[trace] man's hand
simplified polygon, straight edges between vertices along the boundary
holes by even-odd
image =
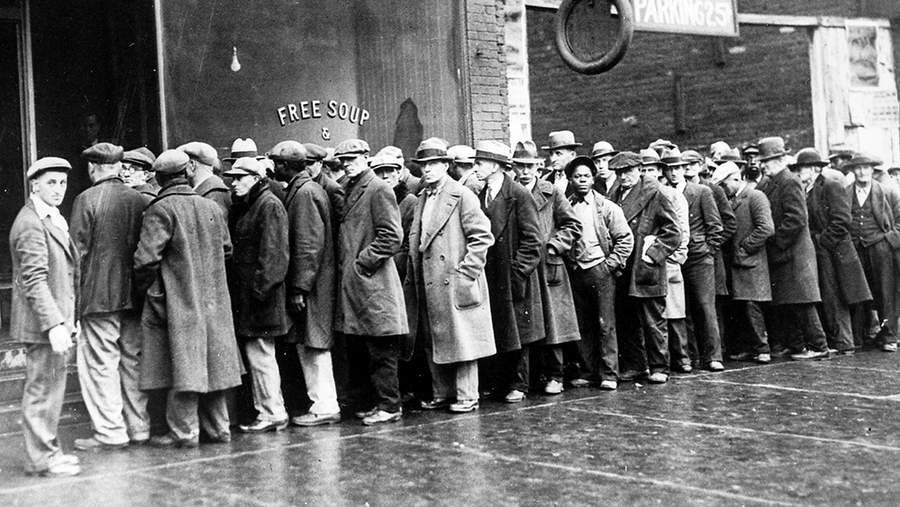
[[[50,329],[49,334],[49,338],[52,350],[56,353],[65,353],[71,346],[73,342],[72,341],[71,333],[66,326],[60,324]]]
[[[305,296],[303,294],[299,294],[292,297],[290,302],[291,310],[294,313],[298,314],[302,313],[306,306]]]

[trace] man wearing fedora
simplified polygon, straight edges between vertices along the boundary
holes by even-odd
[[[617,181],[610,190],[610,199],[621,207],[634,236],[634,249],[617,283],[616,296],[616,315],[621,355],[626,371],[620,377],[624,380],[633,380],[639,376],[649,375],[648,380],[653,383],[665,383],[668,379],[669,364],[668,333],[664,316],[667,287],[667,273],[666,260],[681,243],[681,233],[673,203],[660,191],[658,180],[641,174],[642,159],[638,154],[626,151],[615,155],[610,161],[610,168],[617,172]]]
[[[478,360],[493,355],[496,351],[491,315],[490,299],[484,269],[488,250],[494,243],[490,222],[481,209],[476,196],[447,174],[452,160],[444,140],[431,137],[421,142],[417,149],[415,162],[421,165],[424,190],[420,192],[416,202],[409,242],[410,270],[406,283],[413,294],[408,312],[411,334],[424,342],[425,355],[431,375],[432,400],[421,402],[421,407],[427,410],[446,408],[455,413],[471,412],[479,407]]]
[[[564,169],[569,162],[577,156],[576,148],[583,144],[575,141],[574,132],[567,130],[550,132],[548,145],[542,146],[541,149],[550,152],[549,158],[551,163],[550,170],[544,178],[555,186],[565,195],[567,194],[568,185],[568,181],[564,173]]]
[[[408,334],[409,330],[403,290],[393,258],[401,246],[403,234],[399,209],[391,188],[374,174],[368,165],[369,145],[364,140],[350,139],[341,142],[335,149],[335,157],[341,160],[347,177],[345,185],[346,201],[341,217],[338,246],[339,285],[337,292],[338,309],[335,329],[347,335],[347,342],[355,341],[364,344],[368,351],[369,381],[374,392],[371,408],[357,413],[365,426],[399,421],[402,416],[398,376],[398,361],[401,336]]]
[[[225,270],[225,259],[231,256],[232,246],[226,221],[220,207],[211,200],[200,198],[188,183],[186,174],[191,160],[182,150],[168,150],[159,155],[153,167],[161,186],[160,193],[145,211],[138,246],[134,256],[134,282],[138,293],[144,296],[142,323],[143,336],[140,385],[143,390],[167,389],[166,419],[170,430],[166,435],[151,437],[150,444],[159,447],[197,447],[201,428],[214,442],[230,442],[230,427],[225,391],[240,384],[241,367]]]
[[[91,418],[94,433],[91,437],[75,440],[75,448],[81,450],[97,450],[121,448],[131,442],[142,443],[149,439],[149,417],[147,411],[147,395],[138,388],[141,339],[139,307],[134,299],[132,266],[145,204],[143,196],[136,190],[125,185],[120,177],[123,148],[107,143],[97,143],[84,151],[81,156],[88,162],[88,173],[94,185],[75,198],[71,220],[70,234],[82,257],[80,308],[82,334],[78,344],[78,372],[82,396]]]
[[[187,177],[195,192],[199,195],[217,203],[223,211],[227,223],[231,204],[231,191],[224,183],[220,177],[214,174],[214,169],[220,165],[217,152],[211,145],[203,142],[193,141],[177,147],[190,157],[190,163],[187,169]],[[247,139],[249,146],[243,147],[237,139],[232,147],[231,157],[225,161],[233,161],[245,155],[256,158],[256,146],[252,139]]]
[[[781,137],[767,137],[759,141],[759,161],[768,179],[761,182],[757,188],[766,195],[770,203],[775,232],[768,240],[767,249],[772,290],[772,325],[769,330],[779,346],[795,360],[826,359],[829,355],[826,337],[815,305],[821,301],[815,252],[809,229],[807,206],[805,200],[805,193],[798,177],[788,169],[788,152]]]
[[[72,345],[72,338],[77,335],[77,299],[79,295],[79,253],[68,233],[68,226],[58,209],[66,192],[67,174],[71,169],[69,162],[58,157],[46,157],[38,160],[28,168],[26,175],[31,189],[31,195],[15,218],[10,233],[13,278],[11,308],[10,336],[25,345],[25,381],[22,400],[22,424],[26,455],[25,472],[30,475],[57,477],[77,475],[80,471],[78,457],[62,453],[57,433],[66,387],[67,352]]]
[[[453,177],[477,196],[481,191],[485,183],[478,179],[478,174],[474,169],[475,159],[474,161],[475,150],[471,147],[467,145],[456,145],[448,148],[448,155],[453,157],[450,175]]]
[[[491,221],[491,230],[496,242],[487,252],[485,271],[489,291],[495,341],[498,356],[484,364],[483,379],[488,391],[501,395],[506,392],[504,400],[510,404],[524,401],[529,383],[528,361],[526,357],[528,345],[544,338],[545,332],[540,287],[536,270],[540,264],[542,243],[536,203],[527,190],[513,181],[505,171],[511,167],[511,149],[500,141],[481,141],[476,144],[475,167],[485,184],[479,196],[482,209]]]
[[[615,181],[615,173],[609,169],[609,161],[614,155],[618,153],[608,141],[599,141],[593,145],[590,157],[594,162],[597,168],[598,174],[595,180],[595,190],[606,196]]]
[[[541,376],[544,380],[544,393],[552,395],[563,392],[564,344],[580,340],[577,316],[575,311],[571,284],[564,261],[574,243],[581,235],[581,226],[566,196],[554,185],[538,178],[540,159],[533,141],[527,140],[517,143],[512,159],[518,182],[527,189],[536,202],[542,243],[542,262],[537,271],[541,295],[545,332],[546,336],[540,347],[535,347],[532,351],[540,353]],[[586,385],[585,379],[573,378],[573,386]]]
[[[850,307],[872,299],[871,294],[857,253],[850,237],[851,207],[843,188],[843,174],[828,168],[828,162],[822,160],[815,148],[804,148],[797,153],[795,163],[789,165],[790,170],[796,173],[805,189],[810,232],[815,247],[820,291],[822,299],[820,316],[831,348],[839,354],[851,354],[855,351]]]
[[[152,171],[152,165],[156,157],[150,150],[144,147],[140,147],[133,150],[125,151],[122,160],[122,170],[120,175],[125,185],[133,188],[142,194],[147,205],[158,194],[159,186]]]
[[[857,307],[854,316],[854,335],[861,338],[868,328],[869,310],[875,310],[882,329],[878,333],[879,348],[887,352],[895,352],[897,347],[898,303],[897,296],[898,272],[895,267],[900,259],[900,200],[896,194],[887,190],[873,178],[874,169],[881,162],[865,154],[856,154],[841,167],[854,173],[855,179],[854,183],[846,187],[846,198],[850,200],[851,221],[849,231],[863,268],[873,299],[871,303]]]

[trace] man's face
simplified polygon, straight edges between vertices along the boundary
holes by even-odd
[[[400,172],[399,168],[391,166],[380,166],[374,170],[377,176],[386,182],[392,188],[396,187],[400,180]]]
[[[282,160],[273,160],[274,166],[274,178],[278,181],[286,182],[290,181],[291,177],[287,168],[286,162]]]
[[[234,176],[231,184],[235,195],[241,197],[247,195],[255,184],[260,181],[260,177],[256,175],[245,174],[240,176]]]
[[[479,180],[485,180],[499,169],[499,165],[497,162],[481,159],[475,161],[475,170]]]
[[[697,177],[703,169],[703,165],[699,162],[695,161],[690,163],[684,167],[684,172],[683,177],[686,179],[692,179]]]
[[[663,170],[666,177],[670,184],[675,185],[682,185],[685,181],[685,166],[670,166]]]
[[[574,191],[580,195],[585,195],[590,191],[594,184],[595,179],[589,167],[582,165],[578,165],[573,169],[570,179],[574,189]]]
[[[720,184],[724,189],[728,196],[734,196],[737,192],[740,187],[742,182],[741,177],[739,172],[735,172],[730,175],[723,180]]]
[[[562,148],[552,150],[550,155],[551,167],[554,171],[563,171],[565,167],[571,160],[575,158],[576,154],[575,150]]]
[[[474,167],[474,163],[465,163],[455,162],[453,165],[457,178],[462,178],[466,174],[470,172]]]
[[[46,171],[35,178],[31,180],[32,193],[38,196],[42,201],[51,206],[57,207],[62,203],[67,187],[67,173],[58,171]]]
[[[422,177],[426,185],[430,185],[438,182],[446,175],[449,169],[449,162],[439,160],[427,161],[421,168],[422,172]]]
[[[354,156],[341,157],[340,159],[343,168],[347,176],[351,179],[356,177],[366,170],[367,168],[368,157],[364,155],[356,155]]]
[[[784,168],[786,166],[783,160],[783,157],[776,157],[776,158],[765,160],[760,162],[760,165],[765,174],[770,176],[774,176],[781,172]]]
[[[315,160],[309,162],[306,167],[310,177],[315,178],[322,172],[323,162],[320,160]]]
[[[796,171],[800,180],[803,185],[809,185],[815,178],[817,174],[816,167],[814,166],[805,165],[799,167]]]
[[[537,177],[540,171],[538,163],[515,163],[514,167],[518,181],[524,186],[530,185]]]
[[[617,171],[616,173],[622,187],[622,188],[629,189],[638,183],[641,177],[641,166],[636,166],[625,170]]]
[[[140,165],[129,163],[131,162],[122,162],[122,168],[120,172],[120,176],[126,185],[132,187],[138,186],[146,183],[149,178],[147,174]]]
[[[874,170],[874,167],[871,165],[858,165],[853,168],[856,182],[862,185],[867,185],[871,183]]]
[[[655,164],[646,165],[641,167],[641,171],[642,175],[649,176],[655,179],[659,180],[661,176],[661,173],[658,166]]]

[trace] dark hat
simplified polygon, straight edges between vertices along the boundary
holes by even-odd
[[[125,151],[123,155],[123,162],[126,162],[142,166],[144,170],[150,170],[151,167],[156,158],[154,154],[150,150],[145,147],[140,147],[133,150]]]
[[[629,151],[623,151],[614,156],[609,162],[609,169],[618,172],[625,171],[642,165],[642,157],[636,153]]]
[[[900,173],[900,166],[892,166],[887,169],[887,171],[888,173],[894,175],[892,174]]]
[[[351,158],[362,155],[367,155],[370,151],[370,147],[366,141],[359,139],[348,139],[339,143],[335,149],[334,157],[339,159],[342,158]]]
[[[746,165],[747,162],[742,158],[737,148],[733,148],[723,153],[719,158],[713,160],[716,165],[726,162],[732,162],[740,166]]]
[[[592,158],[596,158],[604,156],[612,156],[618,153],[609,142],[603,141],[599,141],[593,145],[592,150],[590,156]]]
[[[843,164],[842,169],[852,169],[857,166],[865,165],[869,165],[874,167],[882,164],[882,161],[878,159],[868,155],[861,153],[855,153],[851,159]]]
[[[235,160],[230,169],[224,172],[225,175],[234,176],[255,175],[261,177],[266,177],[266,169],[262,162],[254,157],[242,157]]]
[[[218,154],[214,147],[204,142],[193,141],[182,145],[177,148],[177,149],[185,153],[189,158],[207,166],[215,166],[218,161]],[[228,160],[235,160],[233,159],[225,159]]]
[[[499,141],[491,140],[486,141],[481,141],[477,142],[475,148],[476,152],[474,158],[477,162],[478,159],[493,161],[506,166],[511,165],[511,151],[510,147]]]
[[[789,153],[786,149],[784,139],[778,136],[762,138],[758,143],[759,153],[759,160],[764,161],[780,157]]]
[[[640,150],[641,164],[643,166],[649,166],[654,165],[662,167],[666,165],[660,160],[659,154],[653,149],[651,148],[648,148]]]
[[[556,131],[550,132],[548,145],[540,147],[543,150],[552,150],[560,148],[566,148],[573,149],[583,145],[580,143],[576,142],[573,132],[566,130],[561,131]]]
[[[810,147],[811,148],[805,148],[797,152],[795,163],[789,164],[789,169],[798,169],[803,166],[807,166],[824,167],[830,164],[828,161],[823,161],[818,151],[814,148]]]
[[[307,159],[312,161],[316,161],[323,160],[327,157],[328,153],[326,148],[313,143],[303,143],[303,147],[306,149],[307,155]]]
[[[436,137],[432,137],[422,141],[417,148],[415,156],[413,160],[419,163],[423,163],[436,160],[449,162],[453,160],[451,156],[447,153],[448,147],[448,143],[444,140]],[[384,154],[390,156],[390,153]],[[399,159],[396,160],[399,164]]]
[[[242,139],[243,138],[238,138],[233,141],[231,148],[229,157],[224,158],[223,161],[232,162],[242,157],[247,157],[262,158],[258,153],[258,149],[254,140],[250,138]]]
[[[828,156],[828,160],[833,160],[837,158],[844,158],[849,159],[853,157],[855,153],[855,151],[849,148],[843,147],[836,147],[832,148]]]
[[[286,161],[295,161],[302,162],[308,160],[308,154],[304,145],[294,140],[286,140],[278,143],[273,147],[267,155],[271,160]]]
[[[663,164],[668,167],[674,167],[683,166],[689,164],[683,158],[682,154],[679,149],[677,147],[670,149],[665,149],[660,156],[660,159]]]
[[[517,143],[511,159],[514,163],[527,164],[535,164],[543,161],[543,158],[539,157],[537,152],[537,148],[534,142],[530,140],[525,140]]]
[[[28,169],[26,173],[27,179],[32,179],[47,171],[66,172],[70,171],[72,168],[70,163],[65,159],[57,157],[43,157],[34,162]]]
[[[119,162],[123,159],[124,149],[120,146],[114,145],[110,143],[101,142],[87,148],[81,153],[81,157],[90,162],[105,164],[111,164]]]
[[[585,166],[589,168],[592,175],[596,176],[597,170],[597,165],[590,157],[584,156],[578,156],[574,158],[565,166],[564,171],[567,177],[570,177],[576,168],[580,166]]]
[[[191,158],[184,151],[177,149],[173,150],[171,149],[165,151],[159,155],[153,164],[152,170],[161,174],[174,174],[185,170]]]

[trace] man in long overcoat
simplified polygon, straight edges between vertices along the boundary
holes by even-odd
[[[545,330],[545,337],[540,348],[541,377],[544,381],[543,392],[550,395],[560,394],[563,390],[564,360],[563,345],[580,339],[577,316],[575,310],[571,284],[564,260],[581,234],[581,222],[577,219],[570,203],[561,190],[553,184],[539,178],[539,164],[543,160],[538,158],[537,149],[532,140],[518,142],[512,158],[518,181],[530,192],[537,206],[542,245],[541,253],[542,262],[537,270]],[[586,385],[585,379],[573,378],[576,387]]]
[[[767,249],[772,290],[772,324],[769,329],[778,344],[788,349],[792,359],[799,360],[827,358],[829,353],[825,334],[815,306],[821,299],[820,295],[815,251],[809,231],[807,208],[803,189],[798,177],[787,169],[788,161],[783,139],[778,136],[761,139],[759,146],[759,160],[767,176],[756,188],[766,194],[770,203],[775,232],[768,240]]]
[[[712,175],[711,183],[720,185],[729,197],[735,217],[735,232],[730,241],[729,248],[723,249],[727,253],[726,264],[730,271],[731,317],[729,321],[735,330],[735,340],[730,360],[753,360],[759,363],[768,363],[771,359],[767,333],[761,303],[771,301],[771,289],[766,248],[766,241],[775,233],[768,200],[763,193],[755,189],[746,181],[741,178],[741,168],[735,163],[728,161],[719,165]]]
[[[231,191],[218,175],[214,174],[214,168],[220,164],[217,151],[210,144],[194,141],[178,147],[178,149],[186,153],[190,157],[191,161],[187,171],[187,177],[195,193],[217,203],[223,212],[227,223],[231,205]],[[252,149],[255,153],[255,143]]]
[[[479,196],[481,208],[491,221],[491,231],[496,241],[488,251],[485,271],[489,288],[494,334],[498,356],[483,364],[483,384],[487,384],[487,390],[500,394],[506,393],[504,401],[514,403],[524,400],[529,381],[525,358],[528,345],[544,338],[545,334],[539,279],[536,272],[541,260],[541,235],[536,203],[527,190],[513,181],[505,170],[511,167],[511,148],[497,141],[483,141],[476,144],[476,170],[485,184]]]
[[[83,151],[93,185],[75,199],[71,220],[70,234],[82,256],[81,298],[81,335],[77,358],[81,392],[92,421],[94,432],[90,438],[75,439],[75,447],[80,450],[121,448],[131,441],[140,443],[149,439],[150,422],[147,410],[147,395],[139,389],[139,371],[141,340],[138,305],[134,302],[132,282],[134,252],[137,246],[145,200],[139,192],[126,186],[119,176],[123,151],[121,147],[106,143],[99,143]]]
[[[402,236],[399,208],[391,188],[368,167],[369,144],[357,138],[341,142],[335,149],[335,156],[341,160],[347,177],[345,184],[346,201],[341,218],[338,249],[339,253],[340,281],[337,295],[338,311],[335,328],[346,335],[348,341],[357,340],[365,344],[369,354],[370,381],[375,396],[373,409],[358,413],[365,425],[399,421],[401,417],[400,395],[398,377],[399,339],[409,331],[404,296],[397,270],[392,258],[401,246]]]
[[[807,193],[806,199],[810,232],[815,247],[820,289],[822,300],[820,316],[830,347],[840,354],[852,354],[855,350],[850,307],[872,299],[860,261],[849,234],[851,218],[850,201],[844,192],[842,175],[830,176],[823,170],[829,163],[823,160],[815,148],[807,148],[797,152],[796,161],[789,169],[797,174]]]
[[[190,160],[182,150],[166,150],[153,165],[162,190],[145,211],[137,250],[134,257],[135,284],[139,294],[145,297],[142,319],[143,340],[140,385],[143,390],[168,389],[166,417],[170,430],[169,434],[150,438],[151,445],[192,447],[197,446],[201,427],[213,441],[230,441],[230,432],[225,390],[240,384],[241,369],[225,272],[225,261],[232,253],[231,241],[224,215],[217,204],[196,194],[189,185],[185,174]],[[198,421],[198,409],[203,411]]]
[[[312,404],[306,414],[292,418],[292,423],[299,426],[312,426],[340,422],[340,408],[338,403],[332,358],[332,348],[334,344],[334,307],[336,278],[334,237],[331,205],[326,191],[314,181],[305,162],[305,147],[294,141],[282,141],[272,148],[269,157],[275,161],[276,171],[289,181],[285,201],[288,215],[290,265],[287,276],[288,307],[293,323],[294,337],[308,396]]]
[[[425,353],[432,379],[432,400],[420,403],[423,409],[447,408],[452,412],[468,412],[478,408],[478,360],[496,353],[491,316],[490,302],[484,269],[487,251],[494,241],[488,219],[481,210],[476,196],[464,186],[447,175],[452,158],[447,153],[447,142],[431,137],[418,146],[415,161],[421,165],[423,190],[417,198],[410,232],[409,255],[411,270],[407,282],[415,293],[416,306],[408,309],[410,318],[417,321],[410,326],[424,342]]]
[[[288,333],[288,322],[285,306],[285,290],[284,281],[288,268],[288,217],[281,200],[271,191],[264,166],[255,158],[241,157],[224,174],[231,176],[235,203],[232,219],[233,256],[231,266],[231,285],[236,333],[243,349],[250,378],[250,387],[257,416],[253,422],[239,425],[240,430],[247,433],[256,433],[281,430],[287,427],[288,418],[281,390],[281,377],[277,363],[275,342]]]
[[[668,333],[664,316],[667,287],[667,271],[666,260],[681,242],[681,233],[673,204],[659,189],[659,182],[650,177],[642,177],[640,172],[642,161],[638,153],[622,152],[610,159],[610,169],[616,171],[617,179],[609,193],[610,199],[621,207],[634,236],[634,248],[617,286],[616,312],[622,360],[629,371],[619,377],[626,381],[648,374],[651,383],[665,383],[668,379],[669,364]]]

